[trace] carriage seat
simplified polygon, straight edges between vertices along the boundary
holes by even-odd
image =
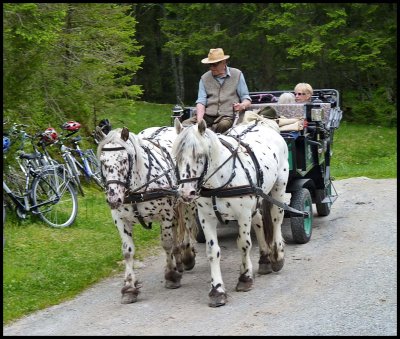
[[[304,124],[304,117],[298,118],[294,118],[278,117],[280,118],[267,117],[259,113],[259,109],[254,110],[248,110],[245,112],[240,114],[237,124],[244,124],[248,123],[252,121],[259,121],[261,124],[266,125],[274,129],[278,132],[282,132],[299,131],[303,130]]]
[[[278,116],[290,119],[304,119],[305,115],[305,108],[306,110],[305,104],[300,103],[290,104],[267,103],[253,104],[248,108],[251,110],[255,110],[259,111],[267,107],[271,107],[276,111]],[[319,104],[322,110],[322,122],[327,123],[329,119],[329,116],[331,108],[331,104],[322,102],[317,104]]]

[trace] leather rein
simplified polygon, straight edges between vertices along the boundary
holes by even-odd
[[[225,223],[226,225],[229,221],[223,219],[216,206],[216,198],[226,198],[247,195],[255,195],[257,199],[257,204],[260,197],[265,199],[283,209],[289,211],[298,216],[308,216],[307,212],[299,211],[273,198],[269,194],[265,194],[261,188],[264,181],[263,174],[256,156],[248,144],[239,139],[244,135],[252,130],[257,125],[257,121],[255,124],[251,125],[243,131],[238,136],[227,135],[238,141],[238,145],[235,149],[230,143],[219,137],[220,142],[232,153],[229,157],[209,175],[207,179],[204,178],[208,170],[208,159],[206,159],[206,165],[202,174],[198,177],[189,178],[180,180],[178,174],[178,184],[197,180],[199,189],[198,192],[199,196],[204,197],[211,197],[212,201],[213,209],[220,223]],[[216,188],[208,188],[204,186],[207,180],[225,165],[230,159],[233,159],[232,174],[226,183]],[[238,152],[239,146],[243,146],[251,158],[255,166],[256,176],[256,183],[254,183],[248,169],[244,167],[242,160],[238,156]],[[236,164],[236,159],[238,159],[246,175],[250,185],[244,185],[232,187],[225,187],[230,184],[235,175]]]

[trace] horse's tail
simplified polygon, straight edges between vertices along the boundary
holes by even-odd
[[[271,211],[272,203],[268,201],[264,198],[262,201],[262,214],[263,226],[265,237],[267,244],[271,244],[273,239],[273,224],[271,215]]]
[[[177,222],[176,239],[178,244],[182,243],[184,239],[186,228],[185,221],[184,204],[182,203],[178,203],[175,207],[175,214]]]
[[[185,235],[189,235],[189,239],[195,240],[197,235],[197,214],[195,214],[196,210],[194,210],[185,203],[178,203],[175,207],[175,214],[177,222],[177,226],[176,237],[177,243],[183,243]],[[190,225],[185,225],[187,221]]]

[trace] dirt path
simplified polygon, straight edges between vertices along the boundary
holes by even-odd
[[[222,254],[221,269],[229,297],[227,305],[214,309],[207,306],[210,274],[203,244],[197,244],[197,261],[194,270],[184,273],[181,289],[168,290],[163,287],[163,255],[147,259],[137,271],[143,286],[138,303],[126,305],[120,304],[121,275],[104,280],[70,301],[33,314],[3,328],[3,335],[94,335],[310,335],[397,335],[397,179],[371,180],[367,178],[353,178],[334,182],[339,197],[333,206],[331,214],[326,217],[315,217],[312,239],[308,244],[300,245],[294,244],[289,240],[286,247],[286,262],[282,271],[265,276],[256,276],[254,288],[245,294],[234,291],[239,274],[239,255],[235,242],[235,227],[224,227],[219,231]],[[258,247],[254,241],[252,252],[253,264],[257,267]],[[285,221],[284,232],[289,238],[288,225]]]

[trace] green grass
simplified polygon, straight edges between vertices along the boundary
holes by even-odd
[[[79,197],[79,208],[77,220],[72,226],[62,229],[51,228],[36,219],[19,220],[12,212],[8,214],[4,230],[6,239],[6,243],[3,253],[3,325],[30,313],[72,298],[89,286],[108,276],[124,270],[120,238],[111,218],[110,210],[106,203],[104,194],[94,186],[85,185],[86,197]],[[396,145],[397,129],[374,126],[360,126],[342,122],[339,129],[335,131],[331,168],[333,176],[337,179],[362,176],[373,178],[397,178],[397,150]],[[147,127],[171,125],[170,115],[173,105],[164,105],[139,102],[131,106],[121,103],[119,109],[99,118],[109,118],[114,128],[126,126],[132,131],[136,133]],[[134,239],[137,259],[142,259],[160,249],[159,243],[160,231],[159,225],[153,224],[153,230],[146,230],[138,224],[134,229]]]
[[[124,101],[121,101],[117,110],[114,109],[107,112],[105,116],[100,118],[108,118],[112,124],[112,128],[124,127],[125,126],[129,128],[131,132],[137,133],[148,127],[155,126],[171,126],[171,121],[172,109],[174,105],[170,104],[157,104],[145,102],[137,102],[132,104],[128,104]]]
[[[111,214],[103,193],[93,187],[85,186],[86,197],[79,197],[79,207],[77,221],[69,227],[61,229],[51,228],[36,218],[30,217],[25,220],[18,219],[14,213],[8,211],[4,232],[6,241],[5,247],[3,251],[3,325],[22,316],[72,298],[89,286],[103,278],[117,272],[121,272],[124,268],[121,249],[121,241],[116,228],[111,218]],[[153,253],[159,243],[160,229],[157,224],[153,224],[153,228],[146,231],[141,225],[134,225],[134,241],[136,248],[135,259],[141,259]]]
[[[333,153],[331,160],[331,171],[333,177],[340,179],[362,176],[368,177],[372,179],[387,178],[393,178],[397,177],[397,129],[377,126],[347,124],[343,121],[334,134]]]

